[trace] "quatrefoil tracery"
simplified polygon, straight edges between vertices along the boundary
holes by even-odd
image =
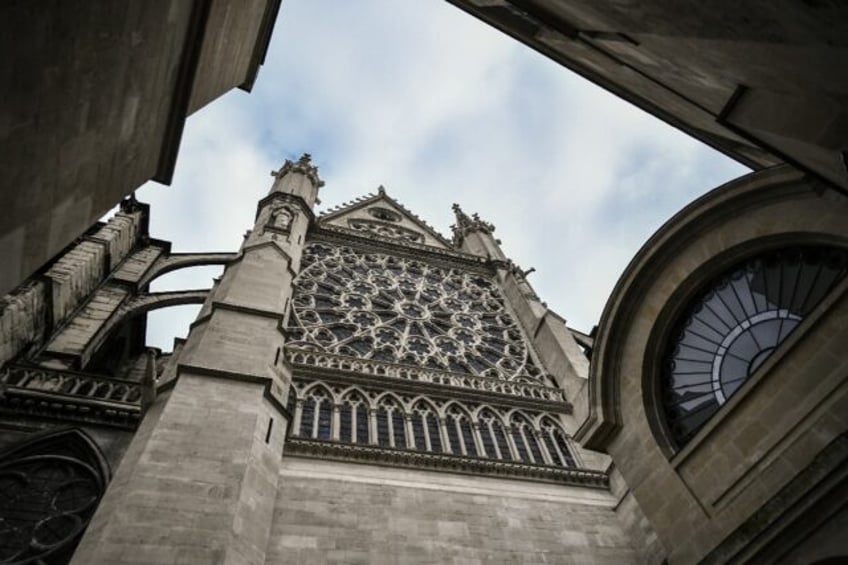
[[[419,261],[374,253],[362,253],[349,248],[315,243],[306,246],[302,271],[295,283],[294,309],[291,326],[293,346],[323,350],[334,353],[435,369],[505,379],[538,380],[540,375],[530,356],[518,327],[505,308],[504,300],[496,286],[488,279],[480,275],[426,264]]]

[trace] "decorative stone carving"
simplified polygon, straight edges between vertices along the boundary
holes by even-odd
[[[424,238],[422,234],[404,227],[390,224],[380,221],[374,221],[363,219],[352,219],[347,222],[351,229],[358,231],[364,232],[386,238],[403,240],[413,242],[423,242]]]
[[[478,231],[490,234],[495,231],[494,225],[481,219],[478,214],[474,213],[471,217],[464,213],[458,204],[454,203],[452,206],[456,218],[456,222],[451,228],[453,235],[453,244],[459,248],[463,239],[467,234]]]
[[[285,233],[290,231],[295,214],[290,208],[282,205],[278,205],[272,209],[268,222],[266,224],[266,230],[270,230]]]
[[[348,247],[314,243],[306,246],[301,273],[296,280],[290,331],[292,346],[365,359],[500,380],[545,384],[545,377],[534,363],[519,327],[506,308],[503,297],[495,284],[483,275],[429,265],[424,262],[375,253],[363,253]]]

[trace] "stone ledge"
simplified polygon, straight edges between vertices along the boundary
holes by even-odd
[[[609,476],[604,472],[585,469],[558,467],[453,455],[403,450],[370,445],[362,445],[289,437],[285,442],[284,456],[289,455],[330,460],[362,462],[380,465],[491,476],[529,480],[601,489],[609,489]]]

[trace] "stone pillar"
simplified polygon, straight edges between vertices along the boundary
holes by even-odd
[[[259,202],[254,229],[246,236],[238,257],[228,266],[193,326],[177,363],[178,379],[164,405],[153,409],[132,442],[126,462],[121,465],[75,555],[73,563],[195,563],[264,564],[288,419],[285,407],[292,376],[281,355],[284,339],[281,326],[292,291],[291,282],[298,272],[306,232],[314,217],[312,211],[321,182],[307,154],[297,162],[287,161],[277,173],[271,193]]]

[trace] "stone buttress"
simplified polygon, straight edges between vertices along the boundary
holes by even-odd
[[[312,220],[320,179],[306,154],[297,162],[287,161],[277,173],[271,193],[259,202],[254,229],[248,233],[237,257],[229,265],[207,299],[181,351],[172,389],[163,391],[144,419],[75,555],[73,563],[264,563],[279,473],[280,457],[288,424],[285,406],[291,377],[280,354],[285,341],[281,330],[290,300],[291,282],[298,271],[305,234]]]

